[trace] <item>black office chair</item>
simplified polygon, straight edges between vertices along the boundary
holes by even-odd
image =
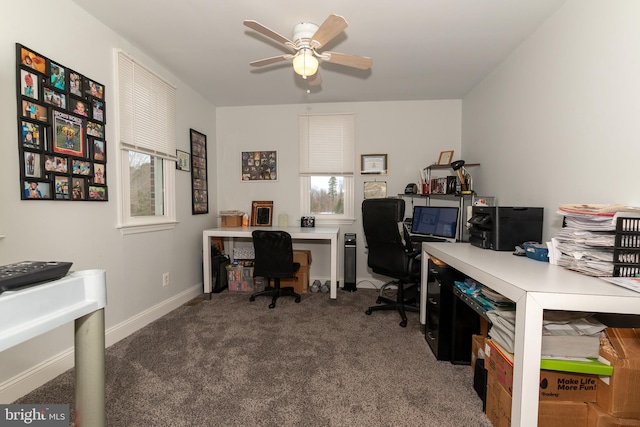
[[[267,285],[264,291],[253,293],[250,297],[250,301],[254,301],[256,296],[266,295],[272,297],[272,301],[268,308],[274,308],[276,304],[276,300],[281,296],[291,296],[295,297],[295,302],[299,303],[301,298],[300,295],[294,292],[293,287],[280,287],[280,278],[290,278],[294,277],[294,273],[299,270],[301,264],[293,262],[293,253],[292,242],[290,234],[284,231],[254,230],[252,234],[255,256],[253,276],[267,278]],[[273,277],[274,281],[274,286],[270,287],[270,282]]]
[[[418,292],[421,272],[420,251],[414,250],[403,228],[403,218],[405,210],[404,199],[387,198],[383,199],[365,199],[362,204],[362,218],[366,244],[368,251],[367,263],[374,273],[393,278],[397,288],[396,300],[379,295],[375,304],[384,304],[370,307],[364,312],[368,315],[377,310],[397,310],[401,318],[400,327],[406,327],[407,323],[406,311],[419,312],[418,299]]]

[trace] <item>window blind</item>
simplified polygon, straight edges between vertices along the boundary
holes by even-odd
[[[300,146],[299,153],[300,173],[306,175],[324,175],[328,174],[349,175],[354,173],[354,145],[355,123],[354,114],[316,114],[312,115],[304,114],[299,116],[299,136]]]
[[[118,51],[118,80],[120,139],[121,147],[172,160],[176,160],[176,88],[172,85],[124,53]]]

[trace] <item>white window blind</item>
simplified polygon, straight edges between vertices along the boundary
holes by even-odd
[[[354,173],[354,148],[355,120],[353,114],[318,114],[310,115],[304,114],[299,116],[300,148],[299,152],[300,174],[306,175],[325,174],[350,175]]]
[[[122,149],[128,149],[172,160],[176,160],[176,88],[172,85],[124,53],[118,51],[118,65],[120,141]]]

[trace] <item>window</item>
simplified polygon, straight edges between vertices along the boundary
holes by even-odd
[[[120,147],[119,166],[121,182],[121,190],[119,194],[121,208],[120,217],[120,227],[135,232],[170,228],[175,225],[175,178],[176,88],[121,51],[118,51],[118,101],[119,143]]]
[[[316,217],[316,223],[348,223],[354,221],[354,114],[330,114],[308,115],[299,116],[300,148],[299,153],[300,171],[301,215],[306,216],[312,215]]]

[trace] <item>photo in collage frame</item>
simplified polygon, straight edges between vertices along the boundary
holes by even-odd
[[[21,200],[34,199],[108,201],[108,191],[106,171],[107,153],[107,143],[105,137],[106,114],[105,91],[104,85],[74,70],[27,47],[16,43],[17,73],[18,135],[19,143]]]

